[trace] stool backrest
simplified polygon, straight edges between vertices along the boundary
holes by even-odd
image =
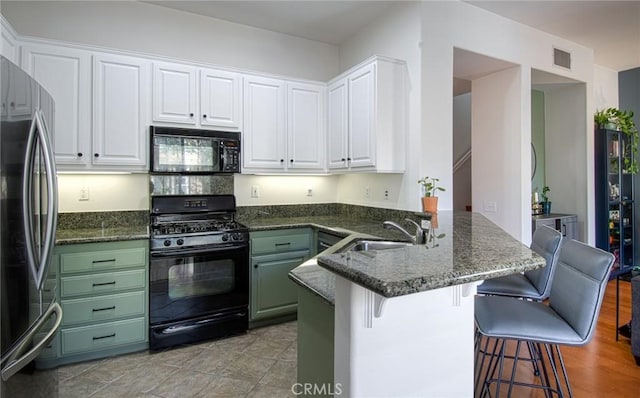
[[[549,298],[549,306],[557,313],[584,339],[583,344],[588,343],[593,334],[610,272],[614,261],[614,256],[610,253],[604,251],[574,240],[566,239],[561,250]]]
[[[550,293],[553,278],[555,271],[562,241],[562,234],[558,231],[547,226],[539,226],[534,232],[530,248],[546,260],[546,266],[542,268],[525,272],[525,275],[539,292],[542,300],[548,298]]]

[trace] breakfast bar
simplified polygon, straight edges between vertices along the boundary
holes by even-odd
[[[381,245],[372,245],[370,249],[348,242],[329,254],[322,254],[315,259],[319,266],[335,275],[335,283],[332,300],[334,304],[334,388],[339,388],[345,396],[427,396],[450,397],[473,396],[474,336],[474,299],[476,285],[487,279],[543,267],[545,260],[480,214],[467,212],[441,212],[426,225],[426,244],[394,246],[380,250]],[[308,263],[291,272],[292,279],[304,287],[306,275],[304,268],[316,265]],[[309,277],[310,286],[319,279],[316,271],[315,279]],[[299,311],[299,319],[305,317],[303,306]],[[314,289],[316,295],[323,291]]]

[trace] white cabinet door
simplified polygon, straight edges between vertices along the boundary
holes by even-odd
[[[157,122],[165,122],[178,123],[192,125],[196,125],[197,104],[196,79],[197,77],[196,68],[186,65],[156,62],[153,63],[153,120]]]
[[[375,101],[374,92],[375,84],[375,64],[370,64],[365,66],[351,74],[348,78],[349,137],[350,167],[366,167],[375,165],[375,133],[374,129],[375,117],[374,111]]]
[[[30,75],[36,79],[53,98],[55,103],[54,126],[50,126],[53,133],[53,141],[56,163],[60,165],[89,165],[91,160],[90,145],[91,123],[90,113],[91,93],[91,60],[89,52],[60,46],[27,43],[23,46],[22,59],[22,66]]]
[[[286,153],[285,130],[285,90],[283,81],[269,78],[253,76],[246,76],[244,80],[244,133],[242,137],[243,143],[243,164],[245,168],[267,169],[284,170],[285,157]]]
[[[146,131],[149,99],[150,75],[150,66],[147,60],[132,57],[111,55],[99,53],[94,55],[93,68],[94,77],[93,98],[94,103],[93,144],[93,164],[109,166],[136,166],[140,169],[146,168],[147,158],[147,136]]]
[[[7,26],[5,26],[5,19],[0,19],[0,54],[15,64],[19,64],[19,51],[17,39],[11,29]]]
[[[324,170],[325,158],[325,90],[325,86],[290,82],[287,86],[287,135],[288,139],[287,154],[287,169],[302,169],[320,171]]]
[[[328,91],[328,165],[330,169],[343,169],[348,167],[347,156],[348,158],[348,110],[347,105],[348,92],[346,79],[342,79],[329,86]]]
[[[242,102],[242,79],[241,74],[212,69],[200,69],[200,124],[203,126],[209,126],[227,128],[237,130],[241,130],[241,122],[242,114],[241,110]]]

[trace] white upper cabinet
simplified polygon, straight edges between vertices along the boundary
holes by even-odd
[[[244,82],[244,99],[243,170],[250,172],[283,172],[287,171],[304,172],[325,172],[325,117],[325,86],[320,84],[301,83],[254,76],[246,76]]]
[[[197,95],[196,86],[197,72],[196,68],[184,65],[154,62],[153,67],[153,120],[157,122],[165,122],[185,124],[195,126],[197,118],[196,117],[197,110],[196,106]]]
[[[94,55],[93,66],[93,164],[104,166],[128,166],[132,169],[147,169],[147,130],[149,109],[150,67],[149,61],[139,58],[99,53]]]
[[[286,145],[285,94],[285,84],[283,80],[254,76],[246,76],[244,80],[244,131],[242,135],[242,155],[244,168],[279,170],[285,170]]]
[[[219,70],[202,68],[200,71],[200,121],[201,126],[222,127],[240,130],[242,123],[242,79],[241,74]]]
[[[153,121],[163,124],[179,124],[184,127],[211,128],[218,128],[226,130],[239,130],[241,126],[241,75],[237,73],[207,68],[198,68],[183,64],[159,62],[153,62]]]
[[[406,99],[405,66],[403,62],[380,57],[376,57],[346,72],[329,83],[328,115],[329,169],[339,171],[366,171],[400,173],[405,171]]]
[[[325,109],[325,86],[290,82],[287,86],[287,130],[288,144],[287,149],[288,169],[325,170],[325,150],[326,146],[325,125],[326,114]]]
[[[85,166],[90,164],[91,160],[90,140],[91,130],[91,78],[91,55],[86,51],[58,46],[30,43],[24,43],[22,54],[22,68],[38,81],[53,98],[55,103],[54,126],[50,126],[53,133],[52,139],[56,162],[60,168],[64,169],[66,165]]]
[[[0,17],[0,54],[15,64],[20,64],[19,55],[19,48],[17,39],[13,30],[7,23],[5,26],[5,19]]]

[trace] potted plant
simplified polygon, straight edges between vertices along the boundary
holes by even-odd
[[[637,128],[633,119],[634,114],[633,111],[623,111],[616,108],[608,108],[594,113],[594,121],[597,127],[603,129],[620,131],[627,136],[626,144],[623,149],[624,168],[624,172],[632,174],[636,174],[639,170],[639,166],[637,160],[639,133]]]
[[[431,213],[437,213],[437,203],[438,199],[436,195],[437,191],[445,191],[444,187],[436,186],[440,179],[426,176],[422,179],[417,182],[421,184],[424,190],[424,195],[422,198],[423,211]]]
[[[544,214],[550,214],[551,203],[549,200],[548,192],[549,194],[550,190],[549,186],[544,186],[542,190],[541,196],[542,200],[540,203],[542,205],[542,209]]]

